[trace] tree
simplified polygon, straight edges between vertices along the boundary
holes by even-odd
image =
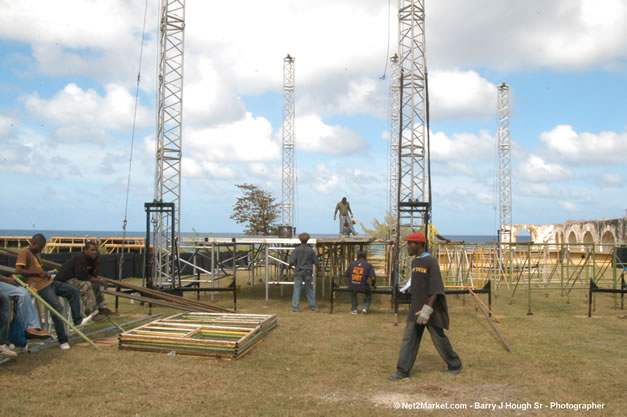
[[[246,184],[235,184],[243,193],[243,197],[238,197],[233,208],[234,213],[229,217],[238,223],[248,225],[244,232],[249,235],[270,235],[273,231],[273,225],[277,220],[279,216],[279,203],[276,203],[271,193],[261,189],[254,185]]]
[[[391,233],[395,228],[396,223],[396,219],[390,212],[386,212],[383,222],[381,222],[375,218],[371,222],[373,228],[371,229],[367,228],[362,222],[360,224],[365,233],[374,237],[378,239],[387,240],[393,240],[397,237]],[[401,236],[404,236],[412,232],[406,227],[401,228]]]

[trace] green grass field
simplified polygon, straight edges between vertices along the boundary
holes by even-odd
[[[426,336],[410,379],[390,382],[386,377],[394,372],[407,309],[404,305],[399,316],[400,326],[394,326],[388,296],[375,296],[371,314],[350,315],[348,294],[338,294],[333,315],[329,314],[329,297],[317,297],[322,311],[317,313],[307,310],[303,295],[300,313],[291,313],[291,287],[282,298],[277,287],[272,289],[270,302],[266,305],[262,286],[243,288],[238,301],[239,313],[278,313],[279,325],[255,349],[238,361],[232,361],[118,350],[115,336],[97,339],[115,342],[98,351],[84,342],[74,343],[70,351],[62,351],[56,347],[41,352],[20,354],[17,360],[0,365],[2,388],[0,411],[1,416],[374,416],[422,415],[422,410],[395,409],[395,403],[461,406],[467,409],[430,411],[430,415],[471,415],[568,416],[583,415],[623,416],[627,408],[624,393],[626,371],[627,321],[620,318],[626,312],[615,309],[611,296],[597,295],[595,315],[589,319],[583,291],[572,295],[568,304],[555,292],[533,298],[533,315],[527,316],[527,300],[524,292],[512,302],[505,295],[494,299],[493,309],[503,320],[497,326],[515,352],[507,352],[469,296],[448,296],[452,326],[448,333],[455,349],[464,362],[464,370],[457,376],[444,376],[445,365]],[[550,406],[551,401],[563,404],[596,403],[605,406],[601,411],[534,409],[534,402]],[[147,308],[122,300],[119,323],[147,313]],[[515,405],[519,409],[476,410],[475,402],[500,406],[501,402]],[[213,304],[232,308],[232,295],[217,294]],[[200,299],[210,303],[208,294]],[[533,408],[523,411],[528,402]]]

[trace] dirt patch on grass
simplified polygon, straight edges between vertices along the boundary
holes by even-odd
[[[504,384],[457,385],[451,386],[440,386],[432,384],[411,384],[411,380],[404,380],[409,382],[404,386],[399,387],[399,391],[394,392],[384,391],[377,391],[369,400],[377,406],[386,407],[391,407],[396,403],[461,403],[470,405],[477,401],[484,403],[498,403],[502,401],[514,401],[520,393],[520,390],[510,385]],[[399,384],[404,384],[403,380]]]
[[[408,402],[412,403],[417,402],[435,402],[437,401],[435,397],[431,397],[424,394],[410,394],[395,392],[377,392],[370,399],[376,406],[385,407],[390,407],[396,403]]]

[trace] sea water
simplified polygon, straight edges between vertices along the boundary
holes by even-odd
[[[0,236],[31,236],[37,233],[41,233],[48,238],[52,236],[91,237],[96,237],[100,238],[107,237],[123,237],[123,231],[98,231],[76,230],[32,230],[24,229],[18,230],[8,229],[0,230]],[[455,242],[478,243],[497,242],[497,235],[446,235],[447,238]],[[189,238],[210,236],[213,237],[246,237],[247,235],[243,233],[222,233],[182,232],[182,236]],[[145,231],[126,231],[126,237],[145,237]],[[312,233],[313,237],[333,237],[338,236],[335,234],[324,234]],[[530,236],[519,236],[517,241],[530,241]]]

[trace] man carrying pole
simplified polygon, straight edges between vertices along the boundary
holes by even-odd
[[[396,372],[388,377],[392,380],[408,378],[417,356],[422,336],[426,327],[438,352],[448,366],[447,375],[456,375],[462,370],[462,363],[459,357],[454,351],[450,342],[443,329],[448,329],[449,319],[444,289],[439,266],[437,260],[425,251],[426,239],[423,233],[415,232],[406,237],[408,254],[415,257],[411,265],[411,303],[399,355]]]

